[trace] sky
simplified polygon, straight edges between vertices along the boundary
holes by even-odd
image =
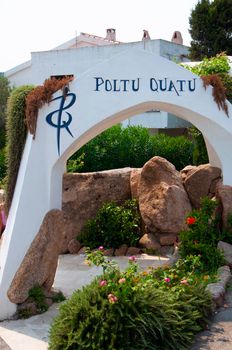
[[[191,39],[188,31],[189,27],[189,18],[191,11],[197,4],[198,0],[98,0],[41,0],[37,1],[29,0],[0,0],[0,72],[3,72],[16,66],[30,59],[30,52],[49,50],[73,38],[81,32],[92,34],[105,37],[107,28],[116,28],[116,39],[123,42],[141,41],[144,29],[149,31],[151,39],[158,39],[171,40],[173,32],[177,30],[181,32],[185,45],[189,45]]]

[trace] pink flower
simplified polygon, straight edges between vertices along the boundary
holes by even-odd
[[[98,250],[101,251],[105,250],[104,249],[104,247],[103,246],[99,246]]]
[[[109,294],[108,297],[109,303],[113,304],[118,301],[118,298],[112,294]]]
[[[181,284],[188,285],[188,280],[186,279],[184,279],[180,281]]]
[[[130,256],[129,259],[129,261],[133,262],[136,261],[136,257],[134,256]]]
[[[165,277],[164,280],[166,283],[170,283],[171,279],[169,277]]]
[[[124,278],[120,278],[118,282],[120,284],[127,282],[126,281],[126,279]]]
[[[106,285],[107,285],[107,281],[105,280],[101,280],[99,283],[100,287],[102,287]]]

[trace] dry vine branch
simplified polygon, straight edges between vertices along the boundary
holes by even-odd
[[[220,111],[221,108],[226,114],[228,118],[229,116],[228,111],[228,107],[226,101],[226,90],[220,77],[218,74],[214,74],[210,75],[205,75],[201,76],[201,78],[203,81],[204,88],[206,89],[207,86],[211,85],[213,88],[213,94],[214,100],[217,104]]]
[[[62,79],[51,78],[46,80],[42,86],[38,86],[29,93],[26,98],[26,121],[27,127],[29,131],[35,139],[36,128],[39,109],[46,103],[50,102],[54,93],[61,89],[64,91],[66,91],[65,87],[74,79],[71,77],[65,77]]]

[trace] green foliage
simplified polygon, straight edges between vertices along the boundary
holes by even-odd
[[[162,157],[166,159],[170,162],[175,165],[176,169],[179,170],[183,169],[187,165],[192,164],[193,158],[193,143],[188,139],[183,136],[173,137],[168,136],[163,134],[159,134],[152,137],[153,145],[153,156],[158,156]]]
[[[179,283],[179,287],[172,288],[171,283],[161,284],[153,272],[138,272],[138,267],[134,260],[130,258],[127,270],[122,272],[117,268],[105,269],[105,273],[96,279],[89,285],[75,292],[67,302],[61,306],[59,314],[54,321],[50,330],[49,350],[89,349],[114,350],[181,350],[188,349],[195,333],[201,330],[204,326],[211,310],[211,297],[206,293],[203,285],[188,285]],[[106,265],[102,252],[97,251],[88,256],[93,263],[96,259],[99,263],[99,255],[102,254],[102,263]],[[192,264],[197,265],[196,258]]]
[[[193,140],[193,147],[192,164],[195,165],[205,164],[209,162],[207,150],[204,139],[202,133],[195,127],[193,126],[188,129],[188,130]]]
[[[185,68],[200,76],[202,75],[217,74],[222,74],[229,73],[230,69],[230,66],[228,57],[223,53],[219,54],[218,54],[214,57],[208,58],[204,58],[200,63],[193,66],[186,65],[182,64]]]
[[[102,245],[106,248],[118,248],[121,244],[126,244],[130,246],[135,246],[140,237],[140,218],[138,213],[137,204],[135,200],[127,200],[122,206],[118,205],[114,202],[104,204],[102,208],[98,212],[95,219],[89,220],[81,233],[77,238],[83,245],[88,246],[92,249],[98,247]]]
[[[41,286],[37,285],[36,285],[30,289],[28,293],[28,296],[36,303],[37,311],[40,313],[42,313],[48,310],[48,304],[47,306],[45,295],[43,290]]]
[[[84,166],[84,161],[85,153],[82,153],[79,157],[77,154],[77,158],[75,158],[76,154],[69,159],[67,165],[67,172],[71,173],[76,172],[81,172],[81,170]]]
[[[184,67],[194,73],[200,76],[210,75],[213,74],[217,74],[220,78],[226,90],[226,97],[232,104],[232,77],[228,73],[230,69],[229,60],[227,56],[223,52],[214,57],[208,58],[204,58],[202,62],[194,66],[192,66],[181,64]],[[208,155],[204,139],[201,133],[197,128],[193,126],[193,127],[189,128],[189,132],[193,139],[193,162],[192,164],[196,165],[208,163]]]
[[[232,54],[232,11],[231,0],[199,0],[195,7],[192,11],[189,19],[190,29],[190,34],[192,38],[190,52],[191,59],[196,60],[201,60],[205,57],[211,57],[223,51],[230,55]]]
[[[7,100],[10,94],[11,88],[10,90],[9,82],[7,78],[3,76],[0,76],[0,127],[1,129],[5,127],[6,112]],[[1,141],[0,143],[0,148],[1,148],[5,145],[1,145]]]
[[[125,167],[127,166],[140,167],[152,156],[152,148],[153,148],[151,139],[146,128],[138,127],[132,127],[124,128],[120,125],[116,125],[102,133],[90,141],[71,157],[71,161],[80,157],[84,157],[84,165],[81,170],[81,172],[97,171]],[[68,169],[70,169],[70,161],[68,161]]]
[[[67,164],[67,171],[69,172],[73,171],[88,172],[127,167],[142,167],[148,160],[154,156],[162,156],[174,164],[178,170],[192,163],[192,154],[193,146],[191,141],[181,136],[175,138],[160,134],[153,136],[149,135],[148,131],[146,128],[139,126],[130,126],[124,129],[121,125],[117,125],[102,133],[86,144],[71,157]]]
[[[156,280],[157,285],[165,287],[170,289],[176,292],[185,291],[185,285],[192,286],[206,285],[216,281],[216,275],[210,273],[209,275],[205,269],[204,263],[200,255],[189,255],[184,258],[178,260],[174,266],[170,267],[160,267],[153,270],[153,276]]]
[[[47,311],[49,307],[47,300],[47,299],[51,299],[52,301],[57,303],[61,302],[65,300],[65,298],[62,292],[60,291],[51,293],[51,296],[46,296],[47,292],[45,292],[43,288],[38,284],[36,284],[30,289],[28,293],[28,297],[35,303],[37,311],[37,313],[43,313]],[[22,318],[27,318],[31,316],[30,312],[31,311],[26,308],[25,309],[21,309],[19,312],[19,317]]]
[[[59,303],[67,299],[65,298],[64,294],[60,291],[56,293],[51,297],[51,298],[54,303]]]
[[[7,146],[6,150],[7,168],[6,193],[6,208],[9,210],[13,196],[15,186],[22,155],[26,138],[27,133],[27,129],[25,123],[25,99],[27,95],[33,88],[32,86],[23,86],[13,90],[8,100],[7,113],[6,130]]]
[[[5,153],[5,149],[0,149],[0,181],[3,181],[4,177],[5,179],[6,173],[6,164]]]
[[[221,252],[217,248],[217,243],[221,238],[221,234],[218,228],[218,219],[215,215],[215,211],[218,203],[206,197],[202,199],[201,203],[201,207],[199,210],[195,210],[190,213],[186,221],[188,222],[189,230],[181,232],[180,237],[181,241],[180,248],[180,254],[182,258],[184,258],[189,255],[200,255],[202,259],[203,265],[203,270],[208,271],[216,271],[218,267],[222,264],[224,260]]]

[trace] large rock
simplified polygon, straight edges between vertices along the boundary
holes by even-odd
[[[222,212],[222,222],[223,228],[230,231],[231,233],[232,229],[231,225],[228,224],[228,219],[231,215],[232,218],[232,187],[228,185],[219,185],[217,189],[216,196],[219,200],[221,204]]]
[[[68,242],[79,234],[88,220],[95,217],[98,211],[104,203],[114,201],[118,203],[122,203],[126,200],[131,198],[130,180],[131,168],[125,168],[113,170],[89,173],[82,173],[65,174],[63,178],[63,191],[62,210],[64,211],[68,226]]]
[[[191,210],[191,206],[187,195],[183,186],[181,176],[174,166],[166,160],[160,157],[154,157],[146,163],[142,169],[139,187],[139,206],[141,215],[149,231],[154,232],[177,233],[186,227],[184,219]]]
[[[197,166],[188,165],[180,171],[181,177],[182,177],[182,181],[184,181],[189,173],[194,171],[195,169],[196,171]]]
[[[131,196],[134,199],[139,199],[138,191],[139,185],[141,174],[142,169],[140,168],[134,169],[132,169],[130,177]]]
[[[184,185],[189,197],[192,204],[194,208],[200,208],[200,204],[201,198],[207,196],[212,197],[216,194],[212,192],[215,190],[217,181],[220,181],[221,177],[221,168],[214,167],[209,164],[203,164],[194,169],[189,171],[184,181]]]
[[[46,290],[50,290],[54,281],[57,266],[58,258],[63,242],[65,239],[65,220],[62,211],[58,210],[53,210],[48,212],[44,219],[39,231],[32,243],[21,264],[13,279],[13,280],[7,294],[11,302],[18,304],[19,303],[23,303],[28,297],[28,293],[31,288],[37,284],[41,286]]]

